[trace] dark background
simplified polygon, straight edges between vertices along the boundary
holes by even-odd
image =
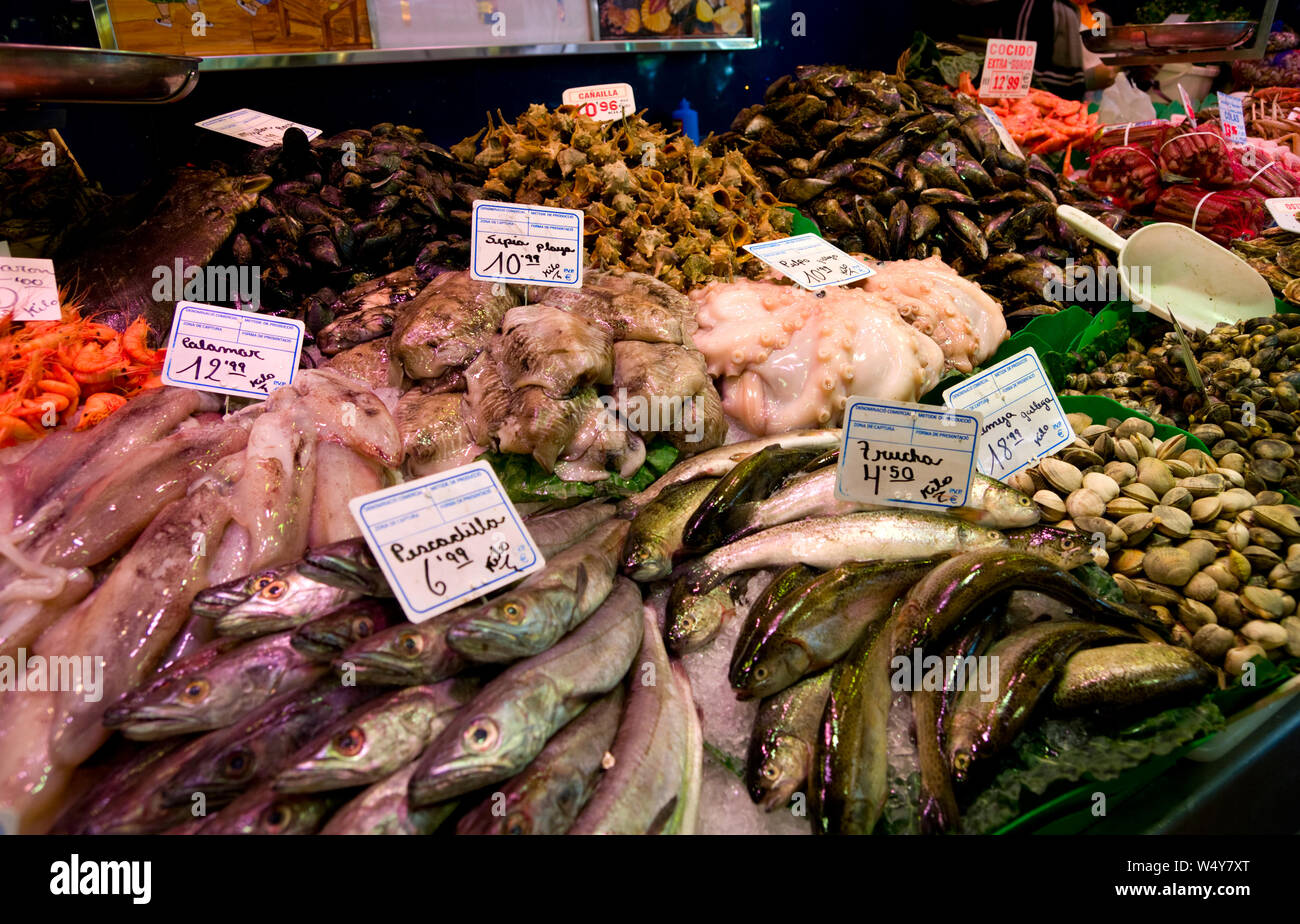
[[[181,102],[164,105],[66,106],[65,138],[86,172],[109,192],[129,191],[167,166],[187,161],[236,160],[252,146],[194,127],[196,121],[246,106],[331,132],[389,121],[421,127],[433,142],[447,146],[484,126],[487,113],[499,110],[511,120],[534,101],[557,106],[564,88],[588,84],[626,82],[633,86],[638,107],[666,123],[684,95],[700,114],[701,133],[725,130],[739,109],[759,100],[769,83],[800,64],[833,62],[892,71],[917,27],[942,32],[939,22],[926,22],[924,7],[913,3],[834,0],[764,0],[761,5],[762,46],[753,51],[535,56],[497,59],[202,72],[196,89]],[[77,0],[3,0],[0,4],[0,41],[97,45],[88,4]],[[792,12],[806,13],[806,37],[791,36]]]

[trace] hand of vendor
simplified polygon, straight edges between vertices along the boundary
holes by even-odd
[[[1105,89],[1113,85],[1121,69],[1116,67],[1100,64],[1095,66],[1085,69],[1085,82],[1087,90],[1098,90]]]

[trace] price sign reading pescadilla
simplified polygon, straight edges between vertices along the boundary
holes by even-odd
[[[562,102],[567,105],[576,105],[586,116],[599,121],[607,121],[620,118],[635,111],[633,88],[627,82],[614,84],[596,85],[565,89],[562,95]]]
[[[873,269],[811,232],[791,237],[754,244],[742,245],[744,249],[806,289],[815,290],[849,283],[875,275]]]
[[[243,397],[264,399],[275,389],[291,383],[296,375],[303,344],[305,324],[301,321],[185,301],[178,303],[173,320],[162,377],[164,384]]]
[[[983,474],[1001,480],[1055,452],[1073,440],[1074,433],[1034,349],[1028,348],[944,391],[945,402],[952,408],[979,411],[983,416],[977,467]]]
[[[499,590],[542,568],[546,564],[488,462],[478,462],[350,500],[349,508],[409,620],[417,623],[464,604],[488,592]]]
[[[847,407],[836,485],[837,498],[863,503],[939,509],[963,505],[969,496],[982,420],[980,414],[911,403],[854,398]]]
[[[987,44],[978,95],[982,98],[1014,98],[1027,96],[1033,72],[1037,42],[997,39],[990,39]]]
[[[583,228],[584,212],[575,210],[477,200],[473,203],[472,226],[471,274],[474,279],[491,282],[520,282],[538,285],[579,288],[582,280]]]

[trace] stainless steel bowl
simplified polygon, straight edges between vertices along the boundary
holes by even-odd
[[[0,103],[29,102],[107,102],[162,103],[178,100],[187,95],[197,83],[200,59],[191,57],[70,47],[15,44],[0,44]]]

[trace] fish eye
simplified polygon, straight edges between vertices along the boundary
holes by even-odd
[[[367,638],[373,631],[373,622],[368,618],[359,618],[353,622],[352,629],[354,637],[359,638]]]
[[[268,572],[257,576],[253,579],[250,585],[252,592],[259,592],[275,581],[275,577],[273,573]]]
[[[770,780],[774,780],[780,775],[778,770],[773,764],[764,764],[761,769],[761,773],[764,778]]]
[[[265,826],[268,833],[278,834],[287,829],[292,819],[292,812],[290,808],[284,805],[276,804],[269,808],[265,816]]]
[[[464,732],[463,739],[467,749],[477,753],[483,753],[492,749],[499,740],[499,729],[495,721],[485,717],[474,721]]]
[[[754,673],[755,680],[764,680],[768,674],[768,670],[764,667],[760,666],[755,668]]]
[[[353,727],[336,736],[333,742],[334,748],[344,756],[351,757],[358,755],[363,750],[365,743],[365,733],[360,727]]]
[[[247,750],[241,748],[231,753],[225,760],[225,770],[227,775],[235,778],[239,778],[245,775],[251,770],[253,763],[251,756]]]
[[[1066,537],[1063,541],[1063,548],[1068,551],[1073,550],[1078,547],[1078,543],[1073,537]]]
[[[511,602],[504,605],[503,612],[506,618],[512,622],[517,622],[521,617],[523,612],[522,608],[519,604]]]
[[[505,825],[505,833],[511,835],[526,835],[531,833],[531,823],[527,815],[520,812],[515,812],[506,818]]]
[[[260,595],[271,600],[278,600],[288,591],[289,587],[287,582],[282,580],[277,580],[266,584],[260,592]]]
[[[191,704],[196,704],[205,700],[210,692],[210,685],[208,681],[203,679],[196,679],[189,682],[182,692],[180,697],[183,702]]]
[[[1033,502],[1031,498],[1022,495],[1017,501],[1018,506],[1026,507],[1030,506]]]
[[[401,636],[398,642],[400,649],[409,655],[417,655],[422,652],[424,644],[423,639],[418,633],[408,632]]]
[[[695,617],[685,617],[680,622],[681,629],[686,632],[688,632],[694,629],[696,622]]]

